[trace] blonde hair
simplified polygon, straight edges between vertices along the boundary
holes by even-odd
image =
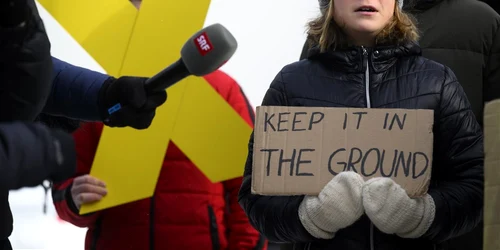
[[[321,52],[323,52],[331,48],[344,47],[348,45],[348,38],[339,25],[334,21],[334,7],[333,0],[331,0],[325,11],[317,18],[308,23],[307,32],[309,44],[318,44],[320,48]],[[407,42],[416,42],[419,38],[418,30],[415,24],[415,20],[409,15],[403,12],[397,5],[397,1],[395,1],[395,9],[393,17],[385,27],[377,35],[375,41],[376,45],[401,44]]]

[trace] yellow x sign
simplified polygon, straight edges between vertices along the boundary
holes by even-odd
[[[90,174],[107,183],[108,195],[100,202],[82,206],[79,214],[84,214],[149,197],[153,195],[169,141],[172,140],[187,156],[211,181],[217,182],[241,176],[247,152],[247,142],[252,129],[233,109],[202,77],[189,77],[168,89],[168,101],[158,109],[151,127],[146,130],[137,130],[129,128],[104,128]],[[38,0],[44,7],[110,75],[119,76],[125,75],[152,76],[179,58],[182,45],[195,33],[203,27],[210,0],[185,1],[181,0],[148,0],[143,2],[140,12],[136,10],[128,0]]]

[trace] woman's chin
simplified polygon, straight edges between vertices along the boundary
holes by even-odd
[[[378,33],[379,30],[380,32],[380,27],[377,26],[369,23],[362,23],[352,27],[352,31],[353,31],[360,34],[370,35]]]

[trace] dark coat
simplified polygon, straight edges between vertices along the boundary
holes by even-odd
[[[71,177],[76,169],[76,154],[72,136],[64,132],[76,128],[78,122],[67,119],[40,114],[41,112],[90,120],[99,120],[97,98],[101,85],[109,76],[74,66],[50,56],[50,43],[33,0],[24,1],[15,1],[15,9],[10,6],[11,1],[0,1],[0,85],[0,249],[11,249],[8,239],[13,229],[13,220],[8,201],[9,190],[37,186],[47,179],[62,180]],[[35,119],[47,125],[32,123]],[[24,21],[26,25],[17,25]]]
[[[392,108],[417,109],[431,109],[435,111],[433,168],[429,193],[435,202],[436,208],[435,220],[428,231],[419,239],[412,240],[382,233],[373,226],[368,218],[364,216],[350,227],[340,230],[332,240],[318,240],[311,236],[303,227],[298,217],[298,208],[304,196],[263,196],[251,194],[253,142],[253,133],[249,145],[249,152],[245,169],[243,183],[239,195],[240,203],[246,212],[251,223],[272,242],[295,243],[295,249],[367,249],[392,250],[406,249],[431,250],[440,242],[473,229],[481,219],[483,199],[483,137],[481,129],[475,118],[468,100],[454,73],[447,67],[421,56],[421,49],[415,43],[401,46],[376,47],[373,51],[368,49],[364,51],[359,47],[335,52],[319,53],[316,47],[311,50],[307,59],[285,66],[272,82],[262,102],[262,106],[299,106]],[[364,77],[367,69],[370,78]]]
[[[474,112],[478,121],[482,124],[484,103],[500,98],[500,29],[499,0],[486,0],[489,6],[476,0],[418,0],[414,6],[408,5],[407,10],[415,16],[422,34],[420,45],[423,49],[423,56],[449,66],[455,73],[471,103]],[[443,247],[449,250],[474,250],[483,248],[483,223],[481,222],[475,229],[468,233],[446,242]],[[491,9],[496,7],[496,12]]]
[[[500,14],[500,1],[496,0],[481,0],[481,1],[486,3],[491,7],[498,13]]]
[[[428,0],[426,1],[418,1],[415,7],[409,6],[408,12],[412,14],[418,21],[418,27],[422,33],[422,37],[419,42],[422,49],[423,56],[443,64],[451,68],[455,73],[470,101],[474,112],[478,120],[482,125],[484,103],[500,97],[500,15],[487,5],[476,0]]]

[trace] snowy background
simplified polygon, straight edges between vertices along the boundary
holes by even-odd
[[[231,31],[238,41],[239,47],[232,59],[221,68],[239,82],[249,98],[253,106],[259,105],[269,84],[276,74],[284,65],[298,60],[305,38],[305,25],[307,21],[318,13],[316,1],[308,0],[212,0],[205,26],[217,22],[222,24]],[[86,229],[76,227],[59,220],[52,204],[52,199],[49,192],[47,198],[47,214],[43,214],[43,206],[45,198],[44,190],[42,186],[35,188],[27,188],[11,192],[9,200],[14,217],[14,232],[10,238],[14,249],[48,249],[82,250]],[[45,23],[52,45],[52,55],[73,64],[101,72],[105,72],[50,15],[38,4],[40,14]]]

